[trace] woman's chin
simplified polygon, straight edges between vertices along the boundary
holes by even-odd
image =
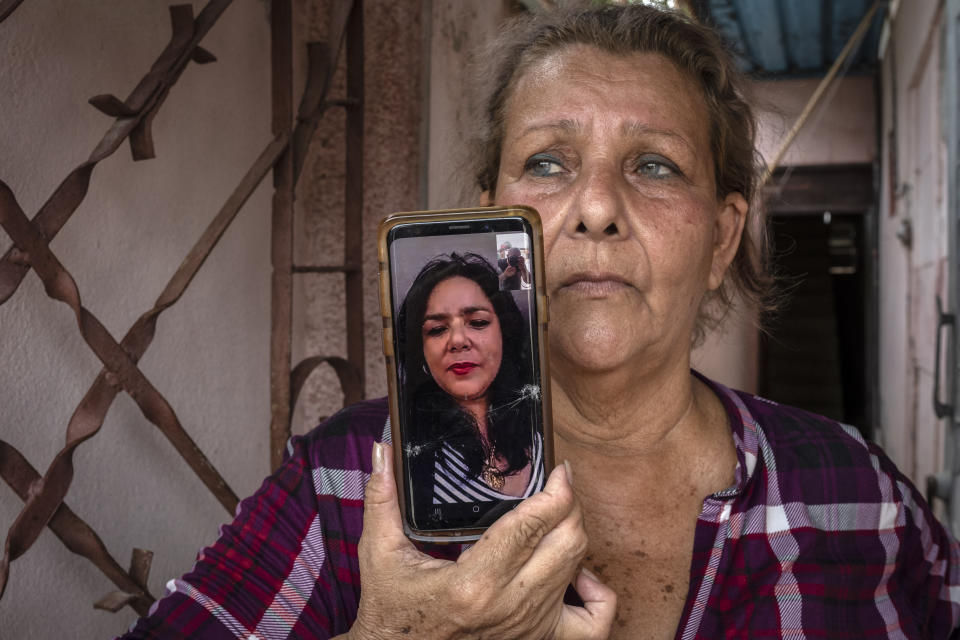
[[[453,381],[443,381],[446,383],[440,385],[442,390],[459,402],[468,402],[477,400],[485,396],[487,389],[489,385],[489,381],[463,381],[455,380]]]
[[[580,322],[565,326],[552,326],[550,340],[552,355],[556,356],[557,364],[566,368],[588,372],[599,373],[616,369],[635,361],[641,346],[639,342],[640,337],[621,326],[616,331],[607,323],[599,324]]]

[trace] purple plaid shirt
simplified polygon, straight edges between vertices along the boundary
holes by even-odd
[[[855,430],[824,418],[711,384],[727,408],[738,456],[735,486],[706,498],[696,527],[689,591],[676,638],[960,638],[960,547],[935,519],[917,491],[876,446],[865,442]],[[168,593],[124,638],[327,638],[347,631],[355,618],[361,589],[356,546],[362,530],[363,490],[370,471],[372,441],[389,439],[386,402],[382,399],[349,406],[306,436],[292,439],[284,465],[252,496],[241,503],[235,522],[222,528],[220,540],[202,551],[192,572],[167,584]],[[455,558],[460,546],[420,547],[433,556]]]

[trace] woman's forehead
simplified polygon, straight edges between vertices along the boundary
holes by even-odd
[[[482,307],[487,308],[491,307],[491,303],[478,283],[471,279],[461,276],[453,276],[439,282],[431,292],[427,302],[427,312],[430,313],[433,309],[449,311],[458,311],[464,308]]]
[[[645,128],[668,131],[676,130],[692,142],[708,144],[709,114],[699,86],[664,55],[649,52],[611,53],[589,45],[575,44],[551,53],[529,65],[515,81],[505,106],[505,129],[515,136],[528,127],[556,125],[572,130],[589,126],[597,116],[619,120],[619,127]]]

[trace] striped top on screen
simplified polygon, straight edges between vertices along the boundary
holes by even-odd
[[[538,432],[534,438],[533,451],[531,457],[532,469],[530,481],[522,494],[518,496],[504,494],[490,487],[481,479],[469,475],[463,455],[446,443],[441,450],[442,460],[437,461],[434,472],[434,504],[452,504],[470,502],[488,502],[529,497],[543,488],[545,481],[545,471],[543,463],[543,440]]]

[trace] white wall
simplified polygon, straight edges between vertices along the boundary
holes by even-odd
[[[826,91],[819,107],[813,111],[780,162],[780,166],[791,166],[872,163],[876,156],[876,131],[874,79],[869,76],[849,76],[836,80]],[[772,161],[788,133],[820,82],[819,78],[758,82],[753,85],[752,98],[757,110],[761,125],[758,134],[758,150],[767,163]]]
[[[85,304],[119,340],[139,315],[151,307],[166,281],[269,139],[269,27],[263,2],[234,2],[202,44],[220,59],[209,66],[189,65],[152,126],[158,158],[134,164],[126,145],[96,168],[88,197],[51,246],[75,277]],[[111,92],[124,99],[166,44],[169,36],[168,4],[151,0],[46,1],[23,3],[0,27],[0,178],[12,188],[24,210],[32,216],[66,174],[85,159],[112,121],[85,103],[90,96]],[[239,215],[181,301],[161,317],[155,338],[140,367],[171,403],[184,426],[240,497],[252,493],[268,471],[269,377],[269,279],[270,179]],[[74,483],[65,501],[98,532],[115,558],[125,567],[135,545],[155,552],[149,587],[159,597],[166,581],[190,568],[199,549],[216,537],[218,525],[230,517],[127,396],[119,395],[99,434],[76,450]],[[70,309],[47,298],[37,277],[31,272],[13,298],[0,308],[0,436],[23,452],[36,468],[44,470],[62,444],[68,420],[101,367],[81,339]],[[94,610],[91,603],[115,587],[88,560],[72,554],[46,529],[32,549],[12,564],[6,594],[0,602],[0,636],[7,638],[110,637],[126,629],[136,616],[128,607],[117,614]],[[4,535],[23,505],[11,489],[0,482],[0,534]],[[11,240],[0,230],[0,252],[8,248]]]
[[[753,311],[741,304],[733,309],[721,326],[705,336],[704,342],[694,350],[691,356],[691,366],[711,379],[733,388],[756,394],[758,387],[758,362],[759,336]]]
[[[473,53],[495,34],[498,27],[510,15],[509,3],[503,0],[432,0],[429,76],[426,194],[426,207],[440,209],[479,205],[479,192],[474,187],[474,175],[464,175],[464,134],[470,130],[468,119],[469,79],[464,71]]]
[[[884,106],[880,230],[880,412],[884,447],[901,469],[922,486],[927,476],[943,468],[944,422],[935,418],[932,401],[937,294],[947,303],[947,187],[945,133],[941,128],[941,15],[935,10],[940,3],[922,2],[902,6],[894,22],[891,39],[883,65]],[[907,246],[896,237],[906,223],[912,227],[912,245]]]

